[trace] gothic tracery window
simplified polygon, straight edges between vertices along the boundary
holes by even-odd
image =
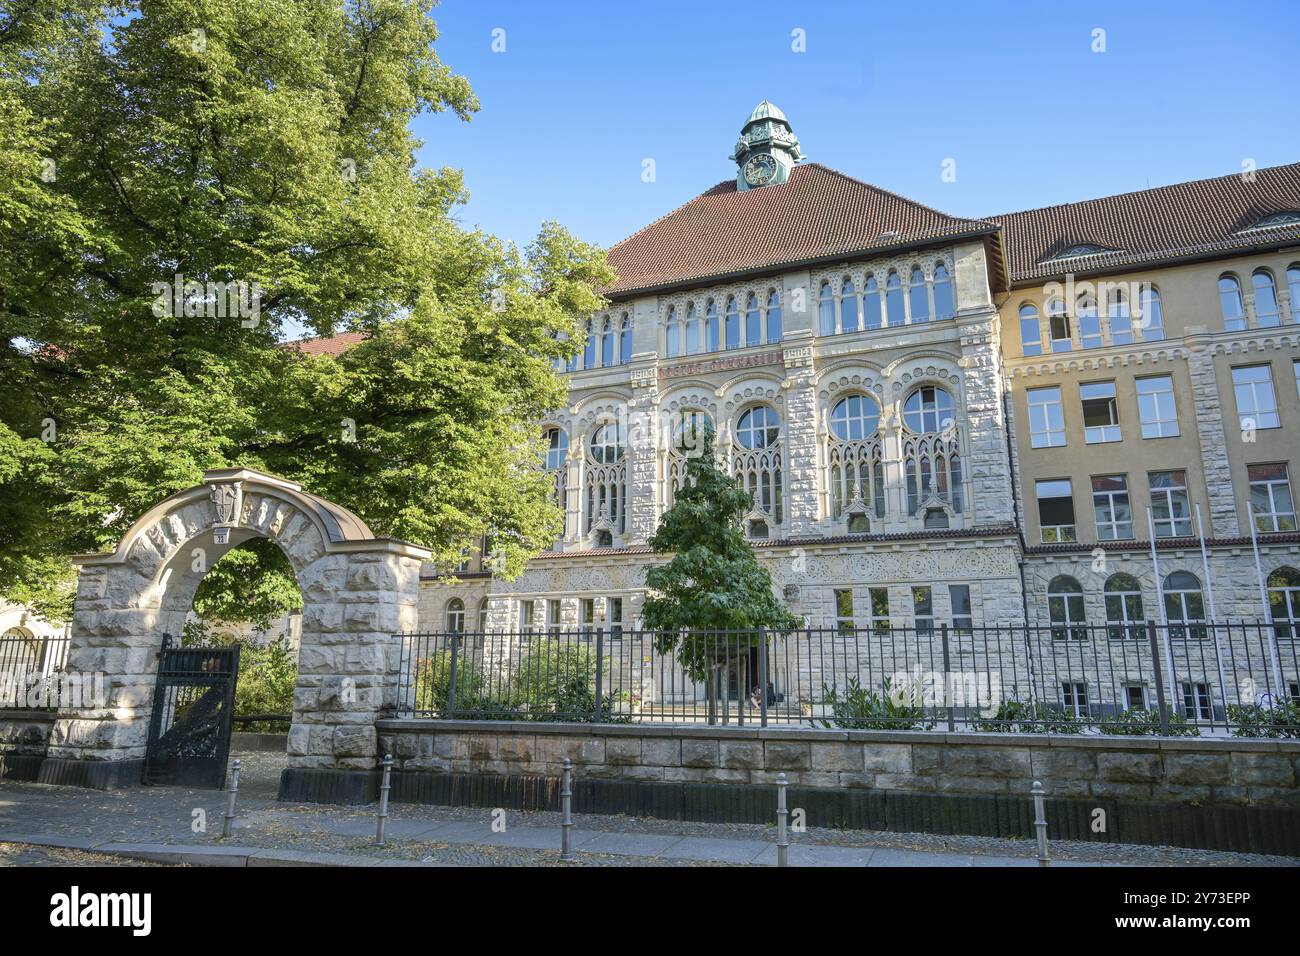
[[[705,412],[694,409],[688,409],[680,412],[674,425],[666,463],[666,507],[672,507],[678,493],[686,483],[689,459],[703,454],[706,430],[713,427],[712,418]]]
[[[626,446],[622,422],[610,421],[600,425],[593,431],[588,446],[584,473],[584,534],[590,534],[604,523],[612,533],[621,534],[625,531],[626,486]]]
[[[831,517],[838,520],[848,512],[849,531],[869,531],[869,515],[884,517],[884,478],[882,449],[878,430],[879,408],[871,396],[856,394],[841,399],[830,411],[827,455]]]
[[[753,503],[752,510],[747,519],[746,531],[752,537],[766,537],[774,535],[784,523],[783,480],[783,454],[780,416],[768,405],[756,405],[747,410],[737,419],[731,459],[732,473],[738,485],[750,493]]]
[[[914,389],[903,402],[904,433],[901,440],[906,480],[908,515],[920,515],[923,511],[929,527],[946,527],[944,505],[957,515],[964,511],[963,475],[958,428],[955,421],[953,400],[946,390],[937,386],[925,385]]]

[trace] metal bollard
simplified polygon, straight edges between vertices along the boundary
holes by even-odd
[[[1035,780],[1032,785],[1031,792],[1033,796],[1035,817],[1034,824],[1036,831],[1039,867],[1050,867],[1050,859],[1047,836],[1047,822],[1045,816],[1045,792],[1041,781]]]
[[[789,841],[787,827],[788,816],[787,801],[787,794],[788,780],[786,774],[783,772],[778,774],[777,783],[777,867],[788,867],[788,855]]]
[[[561,791],[562,813],[561,827],[562,831],[561,861],[570,861],[574,859],[571,847],[571,831],[574,825],[571,812],[572,788],[572,760],[566,757],[563,762],[562,787]]]
[[[227,808],[223,821],[222,838],[229,838],[234,820],[236,816],[236,805],[241,765],[241,759],[237,758],[233,761]]]
[[[377,823],[376,846],[383,847],[385,843],[385,828],[388,815],[389,792],[391,788],[391,774],[393,763],[393,758],[391,754],[387,754],[383,761],[383,771],[380,789],[380,796]]]

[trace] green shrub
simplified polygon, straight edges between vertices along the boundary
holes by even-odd
[[[1100,723],[1099,728],[1102,734],[1131,736],[1161,736],[1161,728],[1159,712],[1136,706],[1126,710]],[[1200,736],[1199,729],[1188,722],[1184,716],[1172,710],[1167,715],[1169,736]]]
[[[835,686],[823,684],[823,702],[830,707],[831,718],[821,722],[822,726],[846,729],[889,729],[896,730],[931,729],[935,722],[926,719],[924,708],[915,704],[916,695],[905,688],[894,688],[890,678],[884,679],[881,693],[862,687],[857,677],[850,677],[845,691],[841,697]]]
[[[1232,735],[1245,738],[1300,738],[1300,703],[1284,699],[1275,701],[1271,708],[1256,704],[1246,704],[1228,705],[1227,711]]]
[[[416,662],[414,678],[415,684],[415,710],[421,713],[430,713],[439,717],[451,717],[451,650],[441,650],[420,659]],[[467,716],[481,707],[482,702],[478,700],[481,682],[474,668],[461,659],[457,661],[456,681],[455,717]]]
[[[542,721],[594,721],[596,709],[595,679],[597,671],[595,648],[587,644],[562,643],[548,636],[537,636],[511,679],[508,694],[510,704],[520,719]],[[601,708],[602,720],[606,722],[629,722],[631,717],[626,715],[613,716],[615,701],[613,695],[604,694]]]
[[[1082,719],[1073,714],[1054,706],[1009,698],[1002,703],[993,717],[973,725],[976,729],[987,732],[1053,734],[1078,734],[1083,732],[1085,725]]]

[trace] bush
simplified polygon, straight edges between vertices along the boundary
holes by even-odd
[[[240,663],[235,695],[235,716],[270,715],[292,716],[294,691],[298,674],[297,656],[285,639],[281,637],[264,645],[241,641]],[[239,729],[248,732],[288,732],[287,721],[258,721],[239,725]]]
[[[1102,734],[1112,735],[1161,736],[1161,729],[1159,713],[1142,707],[1136,707],[1125,710],[1100,724],[1099,728]],[[1199,729],[1188,722],[1184,716],[1174,711],[1169,711],[1168,718],[1169,736],[1200,736]]]
[[[415,687],[415,711],[422,713],[430,713],[440,717],[450,717],[451,663],[451,650],[442,650],[420,659],[416,663],[414,679]],[[460,717],[462,712],[474,712],[483,702],[478,700],[481,682],[473,666],[465,666],[463,659],[457,661],[455,716]]]
[[[1271,708],[1257,704],[1229,705],[1227,709],[1229,723],[1233,725],[1231,732],[1233,736],[1247,738],[1300,738],[1300,703],[1285,699],[1275,701]]]
[[[823,685],[823,701],[831,710],[831,719],[820,722],[826,728],[904,730],[933,728],[935,722],[926,719],[924,708],[909,702],[909,697],[914,700],[916,695],[909,693],[907,688],[893,688],[890,678],[883,680],[883,692],[879,693],[862,687],[857,677],[850,677],[845,693],[841,697],[835,686]]]
[[[1055,734],[1081,734],[1084,729],[1084,722],[1077,716],[1053,706],[1014,699],[1010,699],[1002,703],[993,717],[983,722],[974,724],[975,728],[984,732]]]
[[[595,681],[596,675],[596,657],[594,647],[586,644],[563,643],[545,636],[535,637],[528,653],[512,676],[508,693],[510,708],[516,712],[519,719],[542,721],[594,721],[596,709]],[[602,720],[608,722],[630,722],[629,715],[613,716],[615,698],[608,694],[603,697],[601,709]]]

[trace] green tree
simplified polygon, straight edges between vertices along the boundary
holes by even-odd
[[[302,609],[303,601],[292,567],[284,553],[275,543],[267,539],[255,538],[229,551],[208,570],[197,588],[193,602],[193,611],[207,622],[250,622],[255,630],[266,631],[279,618],[289,612]]]
[[[686,482],[649,542],[655,554],[673,554],[667,563],[648,568],[645,581],[652,593],[643,603],[644,626],[656,632],[655,645],[659,653],[673,653],[693,680],[702,681],[725,643],[707,632],[718,629],[790,629],[802,623],[774,596],[770,572],[759,563],[741,528],[741,518],[752,507],[752,496],[716,465],[713,430],[707,424],[697,438],[685,432],[679,440],[698,446],[698,453],[688,459]],[[733,656],[738,648],[755,644],[757,633],[727,639]]]
[[[551,367],[582,344],[581,319],[603,303],[597,291],[614,279],[602,253],[549,223],[524,250],[459,225],[453,213],[466,196],[458,171],[419,169],[409,122],[421,113],[448,111],[466,120],[479,106],[467,82],[438,60],[431,0],[145,0],[108,5],[64,0],[25,0],[0,6],[0,359],[0,594],[56,612],[67,607],[68,553],[104,549],[160,497],[197,483],[208,467],[243,465],[281,474],[357,512],[377,533],[411,539],[447,562],[488,535],[506,576],[555,538],[561,521],[540,468],[535,419],[564,401],[565,387]],[[313,355],[282,345],[300,327],[316,333],[361,332],[363,343],[339,356]],[[236,283],[260,293],[255,311],[219,311],[209,283]],[[200,285],[171,308],[177,276]]]

